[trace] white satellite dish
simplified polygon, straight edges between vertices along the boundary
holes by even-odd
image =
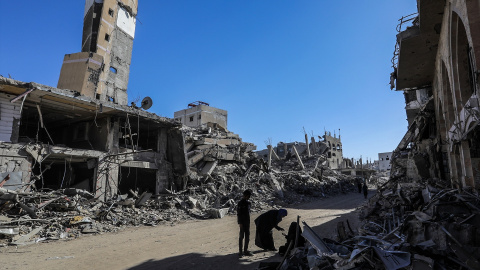
[[[147,96],[147,97],[144,98],[141,103],[141,108],[145,110],[148,110],[153,104],[153,102],[151,98]]]

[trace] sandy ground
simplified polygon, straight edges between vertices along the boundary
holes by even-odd
[[[21,247],[9,247],[0,249],[0,269],[7,269],[256,269],[261,261],[280,261],[281,257],[273,252],[265,252],[254,245],[255,226],[253,220],[260,214],[256,213],[252,215],[250,250],[254,253],[253,257],[238,258],[238,226],[236,222],[236,216],[228,216],[222,219],[195,221],[189,221],[171,226],[165,226],[129,228],[120,232],[99,235],[85,236],[75,240],[44,243]],[[350,193],[288,208],[288,216],[278,225],[286,229],[299,216],[322,237],[334,237],[337,222],[349,220],[354,230],[359,221],[355,209],[364,201],[363,194]],[[277,248],[285,243],[285,239],[280,232],[274,229],[273,233]]]

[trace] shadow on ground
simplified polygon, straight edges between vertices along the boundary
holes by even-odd
[[[319,197],[318,200],[306,203],[296,205],[286,206],[292,208],[305,210],[322,209],[335,210],[350,209],[354,209],[358,207],[367,201],[364,197],[363,193],[353,192],[349,192],[344,194],[337,194],[324,198]],[[368,198],[370,198],[376,194],[376,190],[372,189],[368,193]],[[319,205],[319,201],[323,201],[324,203]]]
[[[192,253],[171,257],[159,260],[149,260],[128,269],[133,270],[162,269],[174,270],[193,269],[199,270],[210,269],[254,269],[258,267],[261,262],[281,261],[282,258],[277,254],[275,255],[272,253],[270,257],[261,257],[259,260],[259,256],[262,256],[263,251],[253,252],[255,256],[249,257],[239,258],[237,254],[209,256],[208,254]]]
[[[185,269],[197,269],[201,270],[208,269],[257,269],[261,262],[279,262],[283,259],[276,253],[266,252],[259,250],[252,246],[252,251],[255,256],[239,258],[237,253],[225,255],[213,255],[198,253],[191,253],[167,258],[159,260],[148,260],[141,263],[128,269],[133,270],[160,269],[176,270]],[[363,194],[355,193],[351,192],[344,195],[336,195],[339,197],[326,199],[322,207],[318,208],[318,201],[301,205],[298,209],[354,209],[365,202]],[[329,221],[311,228],[322,238],[333,238],[337,233],[337,224],[342,220],[347,227],[346,221],[349,220],[352,230],[357,231],[358,219],[353,217],[359,214],[355,210],[347,214],[337,215],[331,215],[336,217]],[[275,244],[277,248],[286,242],[276,240]],[[370,198],[375,194],[376,190],[370,190],[368,196]]]

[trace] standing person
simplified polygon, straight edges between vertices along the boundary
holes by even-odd
[[[281,222],[283,217],[287,216],[287,209],[280,209],[278,210],[271,210],[264,213],[255,219],[256,229],[255,245],[265,250],[274,251],[278,250],[274,247],[274,242],[272,233],[273,227],[280,231],[284,231],[285,230],[277,225]]]
[[[367,199],[368,193],[368,188],[366,182],[367,181],[364,181],[363,186],[363,191],[365,199]]]
[[[361,193],[362,191],[362,183],[360,179],[360,178],[357,177],[356,179],[355,177],[358,190],[358,193]]]
[[[239,237],[239,257],[248,256],[254,256],[248,249],[249,240],[250,234],[250,216],[251,202],[248,201],[251,196],[251,191],[247,189],[243,193],[243,197],[239,202],[237,206],[237,221],[239,225],[240,230]],[[241,251],[243,246],[243,252]],[[243,244],[244,238],[245,240]]]

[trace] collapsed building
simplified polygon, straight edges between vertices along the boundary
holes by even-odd
[[[155,196],[167,189],[176,189],[181,187],[188,169],[183,146],[184,142],[181,125],[173,120],[150,113],[135,106],[126,106],[128,100],[127,89],[138,3],[137,0],[104,0],[100,1],[86,0],[85,6],[81,52],[65,55],[57,88],[0,77],[0,149],[0,177],[9,179],[4,185],[6,189],[28,191],[38,189],[80,188],[92,193],[99,199],[106,200],[132,189],[149,192]]]
[[[227,129],[228,117],[228,111],[217,108],[211,107],[208,103],[200,101],[196,101],[188,104],[188,108],[186,109],[175,112],[174,115],[175,120],[181,123],[186,126],[193,127],[210,127],[219,128],[225,130]]]
[[[23,245],[42,241],[74,238],[83,233],[113,231],[125,226],[152,225],[190,218],[220,218],[234,210],[243,190],[251,189],[255,195],[253,210],[269,209],[274,206],[307,201],[311,199],[353,190],[352,179],[330,169],[327,165],[327,141],[317,144],[312,137],[314,153],[297,157],[301,167],[293,160],[279,160],[276,167],[259,160],[253,152],[257,146],[241,140],[239,135],[227,130],[227,111],[215,108],[204,102],[189,103],[189,108],[175,113],[175,120],[145,111],[152,103],[147,97],[140,108],[133,104],[127,107],[127,89],[138,2],[134,0],[117,1],[113,0],[86,0],[81,52],[65,55],[57,88],[30,82],[24,82],[0,76],[0,245]],[[341,146],[334,144],[331,151],[341,151]]]
[[[25,83],[0,76],[1,127],[0,166],[2,179],[8,176],[10,178],[3,187],[13,190],[20,189],[28,192],[33,186],[37,189],[81,188],[93,193],[97,198],[105,200],[131,189],[139,189],[157,194],[173,186],[181,186],[182,177],[187,174],[187,169],[183,146],[183,135],[180,129],[180,125],[171,119],[161,117],[143,110],[118,104],[108,101],[101,101],[84,96],[75,91],[54,88],[34,83]]]
[[[480,187],[480,143],[478,82],[480,58],[480,2],[471,0],[417,0],[418,12],[401,18],[398,27],[397,41],[392,62],[394,70],[390,76],[391,88],[404,92],[408,129],[398,146],[389,157],[391,162],[390,178],[385,182],[377,182],[378,188],[376,193],[361,209],[360,217],[363,222],[356,232],[339,222],[337,227],[338,236],[335,240],[319,237],[305,224],[303,236],[308,243],[304,247],[298,246],[296,240],[293,248],[280,264],[275,265],[275,269],[474,269],[480,269],[480,202],[478,194]]]
[[[270,158],[270,147],[280,159],[297,153],[300,155],[325,155],[327,162],[327,166],[332,169],[339,169],[352,167],[352,163],[351,160],[343,158],[343,151],[340,133],[337,137],[335,132],[333,137],[330,132],[325,131],[323,136],[318,136],[318,142],[313,135],[309,141],[307,134],[305,132],[305,142],[289,142],[291,143],[279,142],[275,147],[268,145],[266,149],[257,151],[258,155],[263,158]]]
[[[135,35],[136,19],[138,8],[138,0],[85,0],[85,6],[81,52],[65,55],[57,87],[63,89],[74,90],[85,96],[102,101],[110,101],[117,104],[124,105],[128,104],[127,86],[128,84],[133,43]]]
[[[408,124],[408,130],[393,154],[392,167],[392,176],[405,176],[411,179],[439,178],[449,180],[454,187],[480,189],[480,142],[478,82],[480,59],[480,18],[478,1],[447,1],[419,0],[418,5],[418,13],[401,18],[398,28],[397,43],[393,59],[394,71],[391,75],[391,87],[404,92]],[[403,29],[406,24],[411,25]]]

